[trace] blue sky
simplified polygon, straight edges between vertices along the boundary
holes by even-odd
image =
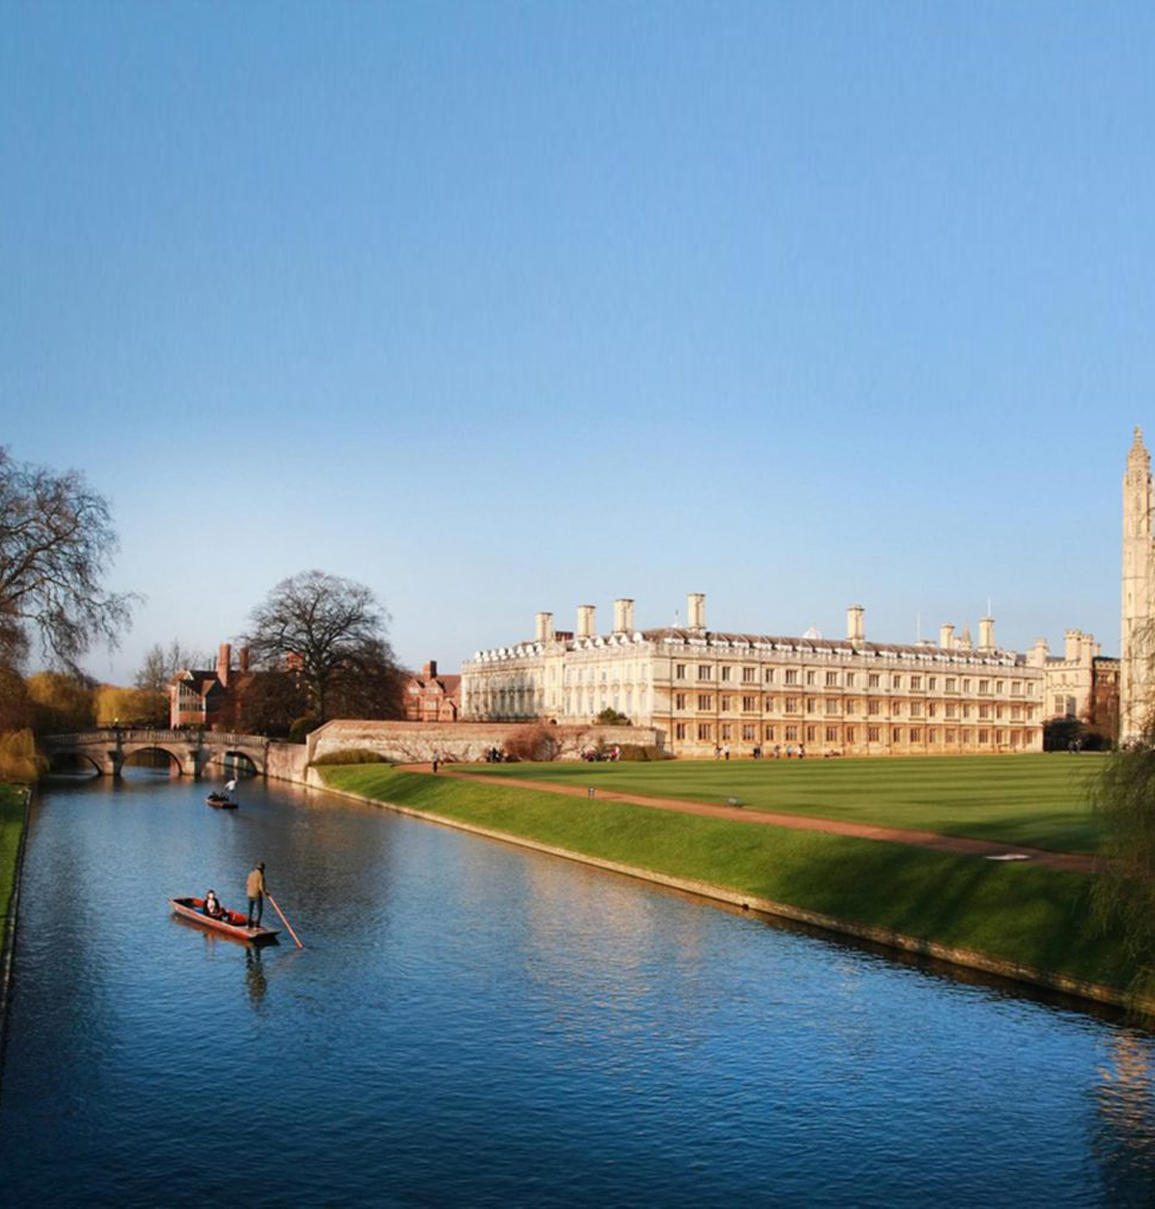
[[[244,630],[248,612],[280,578],[313,566],[370,584],[392,612],[391,638],[404,662],[453,668],[476,648],[528,636],[538,608],[570,625],[576,605],[634,596],[639,625],[669,624],[688,591],[706,591],[711,627],[841,635],[847,603],[866,605],[867,637],[897,641],[976,621],[991,597],[1001,643],[1019,648],[1077,625],[1118,651],[1120,478],[1134,423],[1155,427],[1155,72],[1155,5],[1038,3],[425,4],[21,4],[0,2],[0,439],[22,460],[80,468],[113,502],[122,545],[113,580],[148,596],[120,653],[94,652],[93,673],[128,680],[145,646],[174,637],[207,648]]]

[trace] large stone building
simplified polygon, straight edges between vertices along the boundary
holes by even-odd
[[[537,613],[535,637],[478,653],[462,667],[461,704],[463,720],[538,720],[568,724],[588,723],[606,708],[617,710],[639,725],[656,727],[674,754],[707,757],[728,746],[735,755],[803,747],[808,755],[902,755],[1032,751],[1041,750],[1046,667],[996,645],[992,618],[980,620],[978,644],[944,624],[937,643],[891,644],[866,641],[862,606],[847,609],[847,638],[831,640],[811,631],[799,638],[708,630],[704,595],[690,594],[687,627],[637,631],[632,599],[616,600],[612,631],[599,633],[594,605],[579,606],[575,633],[555,631],[552,613]]]
[[[1045,671],[1043,717],[1045,722],[1056,721],[1076,722],[1108,742],[1118,737],[1120,659],[1101,655],[1100,645],[1091,634],[1072,628],[1066,632],[1063,655],[1052,655],[1045,639],[1038,639],[1028,657],[1028,663]]]
[[[1150,684],[1151,659],[1153,651],[1152,633],[1155,580],[1153,561],[1155,550],[1152,533],[1153,511],[1153,488],[1150,456],[1143,441],[1141,429],[1137,426],[1127,458],[1123,482],[1122,609],[1120,687],[1120,738],[1122,742],[1132,742],[1140,738],[1147,729],[1152,702]]]

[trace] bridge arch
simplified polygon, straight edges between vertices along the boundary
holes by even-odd
[[[260,776],[264,774],[263,762],[252,753],[241,748],[227,750],[223,753],[222,762],[227,767],[231,766],[239,775],[248,776]]]
[[[142,744],[126,745],[123,749],[123,759],[120,767],[141,767],[133,762],[134,757],[151,753],[163,755],[167,758],[170,772],[174,767],[178,775],[185,775],[185,765],[181,758],[176,753],[160,743],[140,743]]]
[[[48,751],[47,754],[49,775],[65,776],[80,772],[88,773],[97,777],[106,771],[98,759],[83,748],[74,750]]]

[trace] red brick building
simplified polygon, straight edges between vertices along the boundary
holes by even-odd
[[[232,668],[230,643],[221,643],[219,650],[217,665],[214,670],[183,669],[176,674],[169,686],[171,727],[202,727],[209,730],[231,728],[236,698],[240,688],[250,678],[248,648],[242,648],[239,653],[239,668]]]
[[[408,721],[433,722],[457,722],[460,710],[460,675],[439,675],[436,661],[430,661],[424,665],[420,674],[411,673],[406,676],[403,686],[404,718]]]

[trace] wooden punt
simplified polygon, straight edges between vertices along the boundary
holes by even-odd
[[[220,809],[236,809],[240,803],[225,796],[215,792],[207,795],[205,800],[207,805]]]
[[[195,896],[169,899],[170,906],[175,913],[200,925],[250,943],[262,943],[273,940],[279,935],[279,931],[262,926],[246,927],[246,915],[238,912],[228,911],[220,918],[214,918],[203,914],[204,900]]]

